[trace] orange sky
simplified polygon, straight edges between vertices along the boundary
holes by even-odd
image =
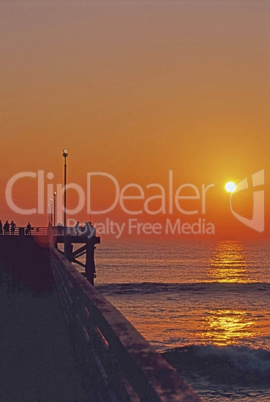
[[[151,183],[159,183],[166,188],[169,169],[174,171],[175,189],[183,183],[192,183],[200,188],[202,184],[215,183],[216,187],[207,200],[207,219],[215,223],[217,233],[221,236],[257,234],[235,219],[229,210],[229,195],[224,190],[224,183],[229,180],[239,181],[265,168],[266,228],[264,235],[269,231],[268,218],[270,209],[269,148],[270,138],[269,131],[270,123],[269,104],[270,30],[269,26],[270,8],[268,1],[137,1],[127,2],[119,1],[105,2],[0,2],[1,82],[0,115],[1,155],[0,196],[2,221],[15,218],[18,225],[26,224],[27,218],[13,213],[5,201],[5,190],[8,180],[17,172],[42,170],[54,173],[55,178],[51,183],[61,183],[63,175],[62,147],[69,148],[68,167],[68,181],[80,184],[86,191],[86,172],[102,171],[113,175],[122,187],[129,183],[138,183],[142,188]],[[14,187],[14,200],[24,208],[34,207],[36,190],[31,179],[26,179]],[[102,183],[95,190],[96,203],[104,205],[113,195],[109,185]],[[248,216],[251,212],[251,193],[238,202],[239,212]],[[46,225],[48,220],[46,214],[30,216],[34,225]],[[128,218],[118,207],[109,217],[122,221]],[[148,221],[163,221],[165,216],[144,216],[138,218]],[[77,202],[74,193],[69,192],[68,201],[70,206]],[[87,217],[85,208],[75,219],[85,221]],[[182,218],[176,210],[172,219]],[[186,221],[199,218],[199,214],[192,218],[185,217]]]

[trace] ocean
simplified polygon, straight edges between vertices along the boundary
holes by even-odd
[[[204,400],[219,401],[235,400],[244,401],[254,400],[261,401],[270,401],[270,278],[270,248],[268,243],[243,243],[235,241],[207,242],[145,241],[139,242],[103,240],[96,250],[96,287],[112,304],[116,306],[139,331],[179,372]]]

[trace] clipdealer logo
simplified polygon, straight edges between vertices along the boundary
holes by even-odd
[[[20,172],[11,177],[7,184],[5,194],[7,203],[11,210],[18,214],[24,215],[45,214],[46,210],[45,200],[54,202],[54,209],[50,203],[47,213],[51,215],[54,210],[54,222],[61,225],[65,211],[67,218],[67,226],[72,227],[77,222],[76,215],[83,212],[92,216],[98,216],[101,221],[94,224],[100,235],[114,235],[118,237],[124,232],[129,235],[149,235],[154,234],[177,235],[203,234],[210,235],[215,234],[215,225],[205,219],[209,191],[215,187],[215,183],[196,185],[189,183],[177,185],[174,179],[174,172],[169,169],[167,182],[164,187],[161,183],[150,183],[143,187],[136,183],[131,183],[121,186],[115,177],[105,172],[87,172],[86,177],[86,194],[82,187],[75,183],[70,183],[64,187],[60,184],[53,184],[54,175],[51,171],[47,174],[42,170],[35,172]],[[36,203],[33,208],[24,209],[16,197],[16,186],[18,182],[22,185],[25,178],[33,180],[33,187],[37,192],[37,197],[32,201]],[[107,202],[108,197],[104,197],[104,203],[98,208],[92,208],[94,198],[98,187],[93,188],[96,182],[97,178],[101,178],[104,186],[104,179],[110,186],[112,198]],[[64,192],[70,189],[76,193],[77,204],[75,208],[65,210],[63,200]],[[126,215],[130,217],[127,222],[121,223],[108,218],[108,214],[116,208],[119,208]],[[160,216],[157,222],[146,222],[135,218],[141,216]],[[161,215],[167,217],[167,219],[160,219]],[[173,218],[177,214],[182,218]]]
[[[81,212],[86,206],[86,214],[91,211],[91,215],[105,215],[113,211],[118,205],[125,214],[132,216],[144,213],[148,215],[171,215],[177,212],[184,216],[194,216],[199,215],[203,217],[206,213],[206,207],[208,192],[215,187],[214,183],[199,186],[189,183],[182,184],[176,188],[172,169],[168,173],[168,182],[166,188],[158,183],[151,183],[143,187],[135,183],[130,183],[121,188],[116,178],[108,173],[104,172],[87,172],[86,177],[86,195],[83,188],[75,183],[68,183],[65,188],[62,184],[53,184],[54,174],[50,172],[46,174],[43,169],[36,172],[20,172],[11,177],[6,185],[5,194],[7,204],[11,210],[17,214],[25,215],[42,214],[46,213],[46,207],[45,200],[50,201],[56,189],[56,214],[57,222],[63,221],[64,208],[63,197],[64,192],[70,189],[77,192],[78,198],[77,206],[72,209],[66,209],[66,214],[74,221],[73,217]],[[264,190],[256,188],[264,184],[264,169],[252,174],[249,181],[247,177],[238,183],[234,191],[230,193],[230,211],[236,219],[246,226],[258,232],[264,232]],[[114,201],[106,208],[102,210],[93,210],[91,206],[92,202],[91,198],[94,192],[92,181],[92,177],[101,177],[109,180],[114,187]],[[17,182],[27,178],[34,179],[37,190],[36,207],[24,209],[16,203],[14,187]],[[233,198],[236,194],[253,187],[253,211],[251,219],[241,215],[233,209]],[[171,232],[185,232],[185,225],[190,225],[186,233],[192,233],[192,224],[178,220],[174,223],[169,221],[167,226],[172,228]],[[206,227],[207,223],[205,219],[199,218],[201,231],[202,223]],[[208,222],[212,225],[211,234],[215,232],[213,223]],[[148,189],[152,190],[152,195],[147,194]],[[133,201],[133,210],[129,201]],[[185,201],[193,201],[189,205]],[[153,205],[160,205],[154,209]]]
[[[144,213],[150,215],[167,214],[171,215],[175,212],[179,212],[183,215],[206,214],[206,204],[207,194],[211,188],[216,186],[212,183],[199,186],[189,183],[182,184],[176,188],[174,181],[173,171],[169,170],[167,187],[165,187],[158,183],[153,183],[147,184],[144,189],[141,185],[134,183],[130,183],[121,188],[119,183],[115,177],[108,173],[104,172],[91,172],[86,174],[86,195],[83,188],[79,185],[75,183],[69,183],[64,187],[60,184],[55,185],[49,182],[54,178],[54,174],[50,172],[46,175],[42,169],[37,172],[20,172],[11,177],[7,183],[5,193],[6,201],[11,210],[18,214],[24,215],[45,214],[45,199],[49,200],[53,198],[54,191],[56,190],[57,198],[57,213],[59,220],[64,210],[63,199],[64,192],[71,189],[77,193],[78,203],[76,207],[72,209],[66,209],[67,215],[75,215],[83,211],[86,203],[86,209],[88,213],[91,211],[92,215],[104,215],[109,213],[119,206],[123,212],[129,215],[140,215]],[[92,179],[95,177],[104,178],[114,186],[114,200],[107,208],[100,210],[94,210],[91,208],[92,202],[93,188]],[[14,191],[14,185],[26,178],[34,179],[37,192],[36,206],[33,208],[24,209],[15,202]],[[196,208],[194,206],[187,207],[185,201],[196,201]],[[160,203],[156,209],[152,205],[153,201]],[[128,201],[138,202],[132,205]],[[47,177],[48,183],[44,183]],[[153,195],[149,195],[152,189]]]
[[[238,220],[246,226],[258,232],[264,232],[265,219],[264,210],[265,208],[264,203],[265,195],[263,189],[255,190],[253,192],[253,204],[252,217],[253,218],[249,219],[241,215],[233,210],[232,203],[233,196],[238,193],[246,190],[250,188],[248,179],[247,177],[239,182],[236,187],[235,191],[230,193],[230,209],[232,213],[235,217]],[[264,169],[256,172],[251,175],[251,179],[252,189],[264,185]]]

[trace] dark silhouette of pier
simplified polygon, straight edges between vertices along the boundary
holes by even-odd
[[[30,234],[25,235],[19,227],[14,235],[0,236],[1,324],[1,379],[0,400],[4,402],[37,401],[41,402],[128,401],[200,401],[194,392],[167,362],[149,344],[115,307],[110,304],[92,285],[87,275],[83,276],[71,263],[82,253],[88,253],[88,262],[93,274],[94,254],[95,244],[99,242],[99,238],[63,234],[63,238],[50,228],[47,232],[41,228],[33,228]],[[84,243],[79,253],[73,253],[73,243]],[[61,254],[57,248],[58,242],[63,242],[66,250]]]
[[[96,400],[93,396],[82,388],[81,374],[78,369],[71,341],[61,309],[53,276],[50,268],[49,255],[49,249],[39,247],[31,236],[3,236],[0,240],[0,310],[1,314],[0,337],[0,402],[54,402],[63,401],[67,402]]]
[[[94,252],[96,244],[100,243],[100,238],[96,236],[94,227],[88,222],[84,231],[75,227],[54,227],[50,225],[47,227],[32,227],[29,222],[26,227],[15,227],[13,232],[10,231],[1,233],[0,239],[2,239],[2,243],[6,243],[8,248],[12,242],[9,240],[4,241],[4,238],[18,237],[22,239],[25,237],[33,239],[36,244],[48,249],[51,246],[58,248],[58,245],[63,244],[64,246],[64,252],[60,248],[59,252],[65,255],[66,259],[70,262],[73,262],[81,266],[85,269],[85,276],[90,283],[94,285],[95,271]],[[85,254],[85,263],[83,263],[78,258],[83,256]],[[74,244],[80,244],[81,246],[75,250],[73,249]],[[17,241],[17,247],[21,244],[27,244],[18,240]],[[48,241],[50,237],[51,242]]]

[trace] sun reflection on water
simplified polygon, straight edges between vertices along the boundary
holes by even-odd
[[[241,243],[224,241],[217,244],[212,256],[209,262],[209,266],[208,273],[209,281],[214,282],[246,283],[251,282],[251,279],[248,270],[249,267],[244,246]]]
[[[240,340],[251,340],[255,335],[256,320],[250,311],[238,309],[239,307],[235,309],[231,308],[220,308],[207,311],[204,322],[204,329],[202,335],[205,340],[219,346],[238,344]],[[244,245],[238,242],[230,241],[222,241],[217,244],[209,261],[209,266],[207,273],[209,282],[230,283],[248,283],[252,282],[249,270],[250,266],[248,262],[246,250]]]
[[[208,316],[205,320],[205,330],[202,335],[207,341],[211,340],[213,344],[220,346],[238,344],[240,339],[244,339],[249,340],[255,336],[254,327],[256,323],[253,317],[247,311],[235,310],[213,310],[208,312]]]

